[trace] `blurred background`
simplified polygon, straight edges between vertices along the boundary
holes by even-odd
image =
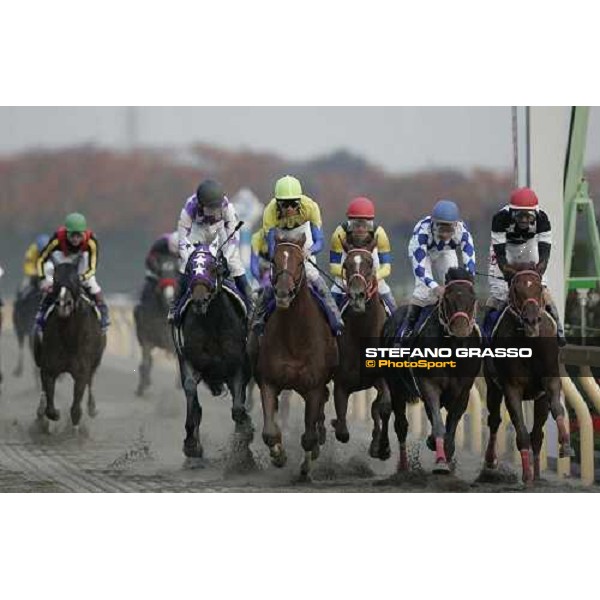
[[[53,233],[69,211],[83,211],[100,241],[99,282],[107,293],[136,296],[143,282],[145,254],[156,236],[174,229],[182,206],[205,176],[221,180],[231,198],[242,188],[248,188],[263,204],[271,198],[274,181],[285,173],[300,177],[306,193],[320,203],[326,237],[343,218],[348,201],[355,195],[367,195],[377,204],[377,219],[389,233],[395,261],[390,282],[400,300],[413,286],[407,246],[414,223],[428,213],[437,199],[450,198],[458,202],[476,241],[480,270],[485,270],[491,214],[506,201],[514,181],[511,107],[431,107],[357,108],[265,107],[247,108],[109,107],[0,107],[0,263],[6,272],[0,284],[2,295],[11,296],[22,278],[23,253],[39,232]],[[586,169],[592,197],[600,185],[600,120],[597,109],[591,110]],[[318,261],[325,267],[329,252],[323,252]],[[477,282],[484,291],[486,282]]]

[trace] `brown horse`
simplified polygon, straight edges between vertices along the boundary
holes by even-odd
[[[413,402],[416,395],[421,397],[433,431],[427,440],[427,447],[435,453],[434,473],[446,474],[450,472],[449,460],[454,456],[456,429],[468,405],[469,394],[481,366],[481,358],[462,358],[460,368],[445,366],[431,371],[425,368],[401,369],[390,370],[387,380],[390,389],[395,420],[395,428],[399,443],[400,457],[397,470],[402,471],[408,469],[406,442],[408,423],[406,416],[406,402]],[[446,277],[443,296],[418,332],[414,336],[411,348],[424,351],[441,346],[452,349],[452,355],[456,356],[456,349],[480,348],[482,338],[475,326],[476,298],[472,274],[462,268],[450,268]],[[383,338],[387,345],[394,345],[396,334],[406,314],[406,307],[401,307],[385,324]],[[388,418],[384,413],[379,444],[384,449],[389,446],[388,431]],[[447,409],[446,423],[442,420],[441,408]]]
[[[504,358],[486,359],[484,364],[487,387],[488,425],[491,432],[485,456],[486,468],[497,468],[496,438],[501,419],[501,404],[503,395],[517,438],[517,445],[522,461],[522,480],[527,483],[532,480],[530,460],[530,444],[533,451],[533,479],[540,479],[540,453],[544,436],[543,429],[550,410],[557,423],[561,456],[571,456],[570,438],[565,423],[565,413],[560,400],[561,384],[559,375],[558,356],[559,352],[556,334],[556,323],[544,309],[544,292],[541,275],[536,271],[533,263],[510,265],[515,271],[510,280],[508,305],[496,326],[491,341],[492,347],[503,346],[531,347],[532,359]],[[522,411],[523,400],[534,400],[534,421],[531,435],[527,430]]]
[[[318,457],[320,444],[325,443],[324,407],[328,397],[327,385],[338,362],[338,352],[336,340],[316,299],[312,296],[307,279],[303,247],[305,242],[304,233],[298,238],[277,234],[273,262],[276,309],[267,322],[264,333],[260,340],[252,339],[249,344],[255,379],[260,388],[264,417],[263,440],[269,448],[272,461],[275,466],[282,467],[287,459],[283,445],[281,431],[276,421],[279,394],[282,390],[293,389],[305,399],[305,431],[301,438],[302,447],[305,452],[305,459],[301,467],[301,477],[309,480],[312,460]]]
[[[383,376],[362,376],[359,367],[361,356],[361,341],[380,338],[387,316],[378,292],[378,285],[372,253],[378,241],[374,239],[365,247],[350,247],[346,242],[342,243],[347,256],[343,264],[342,271],[348,305],[343,313],[345,326],[344,331],[340,339],[340,360],[334,374],[334,397],[336,417],[332,422],[337,440],[347,443],[350,437],[346,421],[348,398],[351,393],[376,387],[377,395],[371,411],[391,410],[391,401],[389,389]],[[389,458],[391,448],[381,448],[376,441],[371,447],[370,454],[380,458]],[[375,431],[373,438],[377,438]]]

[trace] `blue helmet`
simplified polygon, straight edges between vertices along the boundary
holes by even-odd
[[[437,201],[434,207],[431,215],[434,221],[447,222],[457,222],[460,218],[459,210],[455,202],[446,199]]]
[[[38,252],[41,252],[45,247],[48,243],[50,239],[50,236],[46,234],[41,234],[36,237],[36,241],[35,241]]]

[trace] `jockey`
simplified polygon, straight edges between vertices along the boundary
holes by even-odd
[[[551,251],[551,226],[547,213],[539,208],[539,201],[534,191],[528,188],[519,188],[512,192],[509,204],[504,206],[493,216],[492,223],[491,244],[489,257],[490,295],[484,310],[484,320],[492,310],[503,310],[508,300],[508,286],[507,281],[515,272],[511,264],[534,262],[536,270],[540,273],[545,290],[546,309],[556,322],[558,339],[561,346],[566,344],[563,328],[555,305],[546,287],[545,272],[547,268]]]
[[[55,265],[67,262],[78,264],[79,273],[83,286],[95,302],[101,317],[101,327],[104,332],[110,324],[108,309],[103,296],[102,291],[96,280],[96,273],[98,254],[98,242],[92,231],[88,229],[85,217],[79,213],[71,213],[66,218],[64,226],[59,228],[40,252],[37,262],[37,274],[40,280],[40,288],[43,294],[36,320],[38,331],[43,329],[45,314],[52,301],[50,293],[53,283],[53,275]]]
[[[23,266],[23,273],[24,277],[18,292],[18,297],[24,297],[30,292],[38,289],[39,285],[39,280],[37,268],[37,262],[40,252],[45,248],[49,241],[50,236],[46,234],[41,234],[36,237],[34,242],[30,244],[26,251]]]
[[[146,275],[144,287],[141,296],[141,300],[152,298],[156,285],[157,280],[161,277],[161,266],[167,261],[172,261],[177,267],[179,262],[178,235],[178,231],[161,235],[152,245],[145,259]]]
[[[234,207],[225,195],[221,185],[213,180],[207,179],[200,184],[195,194],[188,198],[180,214],[178,225],[179,241],[179,269],[180,275],[177,295],[172,304],[168,317],[169,323],[174,320],[176,308],[187,289],[186,267],[189,257],[193,254],[196,243],[210,244],[216,241],[220,247],[233,232],[238,223],[238,218]],[[239,250],[239,234],[236,232],[223,248],[223,253],[236,286],[246,306],[248,317],[252,309],[252,291],[246,277]]]
[[[251,273],[261,288],[267,287],[270,283],[270,278],[271,264],[269,259],[268,246],[262,229],[260,229],[252,235],[251,242]]]
[[[335,320],[334,328],[337,335],[341,333],[344,325],[338,308],[329,290],[320,276],[311,257],[323,249],[324,241],[322,230],[322,224],[319,206],[315,201],[303,194],[301,185],[298,179],[286,175],[275,183],[275,196],[266,206],[263,215],[263,235],[266,241],[270,258],[274,253],[276,240],[275,236],[278,229],[297,232],[305,235],[306,241],[304,246],[306,275],[309,282],[324,301],[331,316]],[[253,327],[259,334],[263,333],[266,318],[268,305],[274,294],[272,286],[268,286],[262,295],[256,309]]]
[[[463,265],[471,274],[475,275],[475,252],[473,239],[465,223],[461,221],[458,206],[451,200],[441,200],[436,203],[430,216],[425,217],[416,224],[408,248],[415,278],[415,287],[408,308],[405,321],[403,337],[409,337],[413,331],[423,307],[434,305],[443,294],[445,276],[449,269],[458,266],[457,249],[461,251]]]
[[[377,244],[372,253],[374,266],[378,282],[378,291],[391,315],[398,308],[389,286],[385,280],[391,273],[391,249],[389,239],[383,227],[374,224],[375,210],[373,202],[365,197],[358,197],[351,201],[347,210],[347,221],[337,227],[331,238],[330,261],[330,272],[335,278],[335,283],[331,289],[332,294],[340,308],[345,298],[343,291],[342,268],[345,257],[343,242],[347,241],[354,246],[363,246],[375,239]]]

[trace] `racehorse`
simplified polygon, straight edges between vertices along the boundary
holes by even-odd
[[[348,398],[351,393],[375,387],[378,392],[371,411],[380,412],[382,406],[391,411],[391,400],[387,383],[382,375],[374,376],[361,373],[359,366],[361,359],[361,340],[380,338],[387,316],[378,292],[378,283],[374,267],[372,252],[378,241],[373,238],[365,247],[352,247],[344,240],[343,245],[346,256],[342,268],[342,273],[345,290],[345,308],[343,306],[344,330],[339,342],[340,358],[334,373],[334,398],[336,417],[332,422],[337,440],[347,443],[350,437],[346,421]],[[379,443],[374,443],[371,448],[371,455],[379,450]],[[389,445],[387,449],[388,455],[383,458],[389,458]]]
[[[94,417],[97,413],[96,405],[92,390],[93,377],[100,363],[106,344],[106,336],[102,333],[97,312],[93,302],[86,294],[81,284],[76,264],[64,263],[55,266],[52,296],[53,303],[45,324],[42,337],[36,336],[33,344],[35,361],[40,370],[42,391],[37,414],[40,419],[45,415],[49,420],[58,421],[61,415],[54,402],[55,383],[58,376],[63,373],[70,373],[74,381],[73,401],[71,408],[71,421],[74,426],[78,425],[82,415],[81,404],[85,390],[88,388],[88,400],[87,407],[89,416]]]
[[[469,393],[481,366],[481,358],[461,358],[458,368],[447,364],[451,360],[441,359],[444,366],[430,370],[426,368],[396,369],[390,370],[386,378],[390,389],[400,453],[398,467],[399,472],[408,469],[406,442],[408,423],[406,416],[406,403],[420,396],[433,430],[427,440],[427,447],[435,453],[434,473],[446,474],[450,472],[449,461],[454,457],[456,429],[468,405]],[[424,322],[413,335],[412,348],[424,350],[440,347],[450,348],[454,357],[458,348],[479,348],[481,344],[480,333],[475,324],[476,302],[473,277],[465,268],[450,268],[445,279],[445,287],[443,295]],[[387,345],[395,345],[398,327],[404,320],[407,307],[401,307],[385,324],[383,338]],[[389,416],[385,412],[381,415],[382,421],[378,455],[385,458],[389,444],[388,431]],[[446,423],[442,421],[441,408],[447,409]]]
[[[186,266],[186,272],[189,285],[189,300],[185,300],[182,315],[173,329],[182,385],[187,400],[186,433],[183,448],[186,457],[199,458],[204,454],[200,438],[200,426],[202,418],[202,409],[198,397],[197,386],[202,380],[215,396],[221,395],[225,383],[233,397],[232,418],[236,424],[236,432],[252,432],[252,423],[246,407],[246,387],[250,377],[250,366],[246,350],[247,318],[243,302],[225,283],[227,272],[225,260],[219,251],[215,253],[209,245],[197,245]]]
[[[137,338],[141,348],[142,355],[139,370],[139,381],[135,395],[142,396],[151,383],[150,375],[152,367],[152,349],[158,348],[174,355],[175,351],[167,319],[168,310],[175,293],[177,266],[173,259],[164,259],[158,263],[158,273],[152,277],[154,285],[146,285],[139,304],[134,308],[134,316]]]
[[[516,440],[522,463],[522,479],[526,484],[540,477],[540,453],[544,436],[543,429],[550,410],[556,421],[559,435],[559,457],[571,456],[570,438],[565,421],[565,412],[560,400],[561,385],[558,361],[559,350],[557,336],[556,323],[545,310],[544,293],[541,276],[533,263],[510,265],[515,272],[510,278],[508,304],[496,324],[491,339],[492,347],[517,346],[531,348],[532,358],[503,358],[485,359],[484,365],[487,387],[488,425],[491,433],[485,455],[486,468],[497,468],[496,439],[501,419],[501,405],[503,396],[513,425],[516,431]],[[522,405],[523,400],[534,400],[534,422],[530,435],[523,418]],[[533,477],[530,462],[530,445],[533,451]]]
[[[21,377],[23,372],[24,362],[24,349],[25,341],[30,339],[35,320],[35,316],[41,299],[41,293],[39,288],[31,286],[23,292],[18,294],[13,307],[13,326],[18,342],[18,357],[17,364],[13,372],[14,377]],[[40,381],[36,368],[35,375],[36,382]]]
[[[328,397],[327,385],[338,362],[338,352],[336,339],[329,326],[325,315],[311,292],[307,278],[303,246],[306,240],[305,234],[277,233],[273,262],[273,284],[275,295],[275,310],[266,323],[264,333],[258,341],[253,331],[249,343],[255,379],[260,388],[264,419],[263,440],[269,448],[272,463],[280,468],[288,461],[283,444],[281,431],[276,421],[279,394],[283,390],[293,389],[305,399],[305,429],[300,441],[306,456],[301,467],[301,479],[310,480],[312,461],[318,457],[320,445],[324,444],[326,438],[324,407]]]

